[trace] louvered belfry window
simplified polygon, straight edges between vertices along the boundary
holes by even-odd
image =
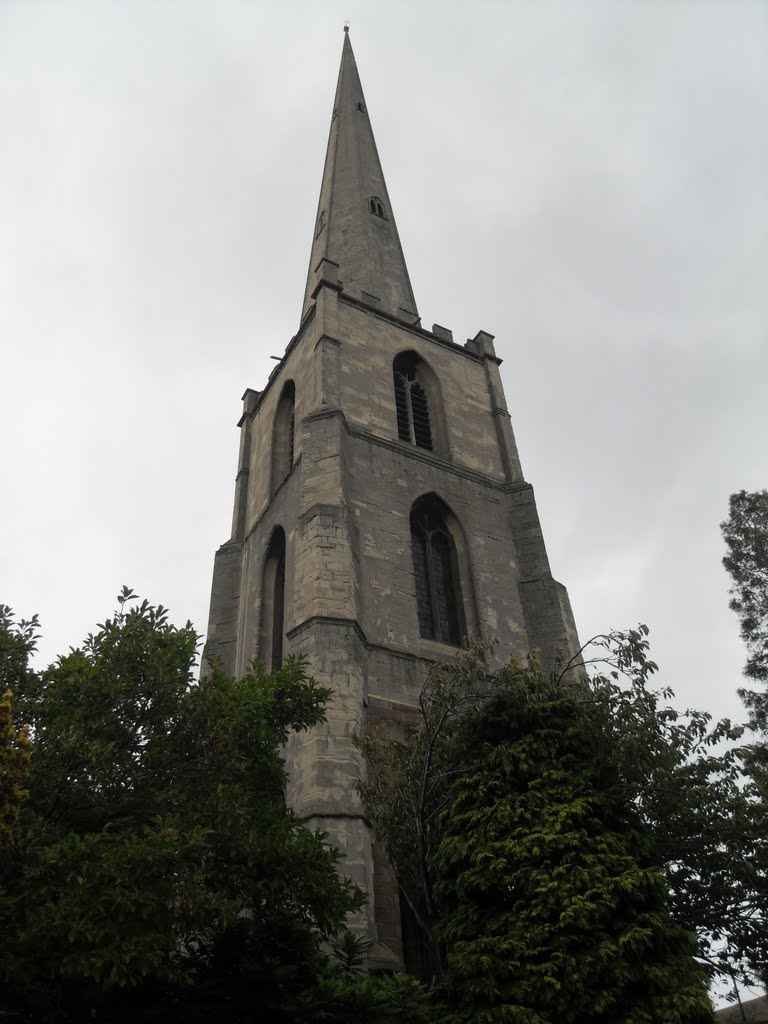
[[[418,359],[413,354],[405,353],[395,359],[393,368],[396,412],[399,439],[406,442],[427,450],[433,450],[433,441],[427,390],[419,372]]]
[[[443,509],[438,499],[429,496],[416,503],[411,514],[411,536],[418,618],[421,636],[459,646],[462,642],[464,633],[462,603],[459,582],[457,557],[452,535],[446,524]]]

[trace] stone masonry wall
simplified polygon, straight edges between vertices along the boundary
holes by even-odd
[[[565,589],[552,578],[531,489],[522,479],[491,336],[481,332],[465,347],[454,345],[444,328],[431,334],[344,298],[330,263],[321,269],[315,305],[262,394],[247,392],[237,496],[236,537],[221,548],[216,559],[207,652],[219,654],[233,671],[242,672],[253,657],[268,657],[260,648],[264,561],[274,529],[281,525],[286,535],[285,627],[289,652],[307,655],[310,672],[334,691],[325,723],[310,733],[292,737],[285,753],[290,779],[287,798],[297,814],[324,831],[347,854],[342,870],[371,893],[371,901],[354,926],[380,940],[373,961],[392,966],[402,957],[397,885],[364,819],[356,787],[367,771],[352,738],[381,718],[403,724],[412,713],[431,663],[455,655],[455,647],[419,637],[410,535],[410,511],[417,498],[434,492],[450,510],[449,525],[456,547],[464,616],[470,636],[499,639],[498,661],[539,648],[549,664],[559,649],[575,650],[577,637]],[[433,409],[433,429],[441,433],[432,452],[399,441],[391,367],[397,353],[415,350],[436,375],[442,409]],[[272,494],[271,439],[277,404],[286,380],[296,383],[294,467]]]

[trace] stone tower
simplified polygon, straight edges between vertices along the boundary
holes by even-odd
[[[421,325],[348,34],[346,29],[299,330],[261,392],[245,390],[231,536],[216,553],[206,655],[221,658],[228,671],[239,675],[254,657],[275,668],[287,653],[307,655],[312,673],[335,692],[324,725],[293,739],[286,751],[291,806],[308,824],[322,830],[346,853],[345,871],[370,893],[367,912],[356,924],[376,940],[376,960],[389,967],[409,960],[409,923],[401,917],[396,884],[362,814],[355,783],[366,771],[351,737],[369,722],[408,717],[431,664],[450,657],[467,637],[499,637],[501,658],[539,648],[545,661],[579,646],[566,590],[552,578],[530,484],[523,479],[492,336],[482,330],[461,346],[446,328]]]

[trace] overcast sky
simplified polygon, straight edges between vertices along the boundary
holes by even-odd
[[[768,5],[761,0],[502,2],[181,2],[0,0],[0,598],[22,615],[41,614],[45,660],[77,643],[111,611],[123,582],[205,631],[214,550],[229,537],[241,396],[246,386],[259,389],[297,328],[345,20],[350,19],[352,41],[422,320],[446,325],[460,342],[482,329],[494,334],[525,473],[534,486],[554,574],[568,586],[581,637],[647,621],[656,657],[682,703],[737,717],[742,652],[736,618],[729,610],[719,528],[733,490],[768,487]]]

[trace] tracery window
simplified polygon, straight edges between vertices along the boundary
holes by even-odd
[[[262,643],[261,652],[263,661],[270,671],[275,671],[282,666],[283,656],[285,605],[285,533],[279,525],[273,532],[265,562],[263,582],[262,611]]]
[[[412,550],[420,636],[459,646],[466,633],[455,543],[447,522],[450,512],[437,496],[431,495],[417,501],[413,507],[410,519]]]
[[[419,360],[415,353],[403,353],[396,358],[393,367],[396,413],[399,439],[428,450],[433,450],[433,439],[427,388],[423,373],[420,369]]]
[[[273,432],[272,470],[272,490],[275,491],[290,473],[294,463],[295,425],[295,386],[293,381],[288,381],[285,385],[279,401],[275,417]]]

